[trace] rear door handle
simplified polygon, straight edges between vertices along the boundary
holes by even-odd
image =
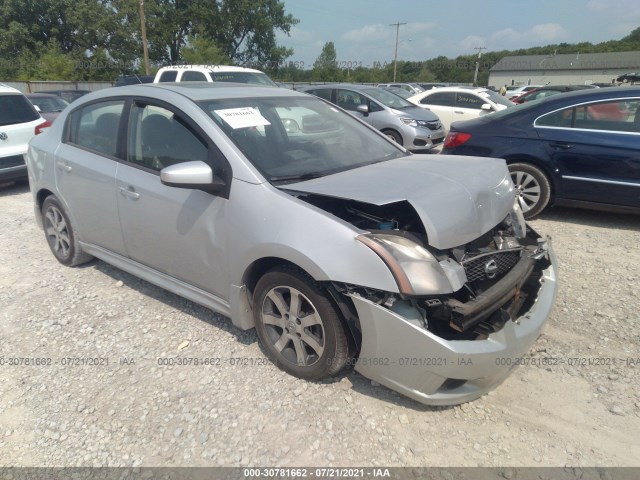
[[[558,149],[562,149],[566,150],[571,148],[575,145],[566,143],[558,142],[552,142],[551,145],[552,148]]]
[[[458,114],[462,114],[465,112],[459,111],[454,111],[454,113]]]
[[[72,171],[72,167],[65,162],[57,162],[57,168],[60,170],[68,173]]]
[[[126,197],[134,200],[138,200],[140,198],[140,194],[136,192],[132,186],[125,187],[121,186],[120,188],[119,186],[120,192],[121,194]]]

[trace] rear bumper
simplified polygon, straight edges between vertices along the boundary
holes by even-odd
[[[24,159],[24,155],[21,154],[17,155],[13,155],[0,158],[0,181],[10,181],[20,179],[27,178],[27,167]]]
[[[452,405],[474,400],[491,390],[502,382],[538,337],[553,307],[557,290],[556,261],[553,249],[549,246],[548,254],[552,264],[543,272],[536,300],[528,311],[513,321],[508,321],[501,330],[482,340],[449,341],[441,338],[422,328],[417,327],[386,308],[356,295],[351,295],[360,321],[362,332],[361,351],[355,369],[364,376],[422,403],[430,405]]]

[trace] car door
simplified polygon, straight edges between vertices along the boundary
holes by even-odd
[[[126,160],[119,165],[116,176],[119,215],[128,256],[133,260],[172,277],[224,298],[228,298],[228,284],[226,278],[226,223],[227,195],[217,196],[198,189],[170,187],[160,182],[160,169],[178,163],[199,160],[209,164],[215,173],[230,179],[230,169],[222,155],[198,126],[183,113],[166,104],[135,101],[131,108]]]
[[[121,156],[121,147],[119,129],[125,107],[125,99],[118,100],[100,101],[83,105],[68,116],[63,141],[56,150],[55,178],[60,196],[76,223],[82,241],[125,255],[125,250],[118,217],[116,189],[115,183],[117,166]]]
[[[449,130],[453,119],[453,114],[455,107],[455,92],[438,92],[436,91],[422,98],[419,103],[437,115],[442,123],[445,130]]]
[[[640,98],[628,98],[573,106],[544,115],[536,120],[536,129],[560,175],[562,180],[561,190],[558,195],[566,199],[636,207],[640,207]]]

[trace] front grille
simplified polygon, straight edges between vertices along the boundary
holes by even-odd
[[[437,130],[441,128],[442,126],[441,122],[439,121],[428,121],[426,122],[427,128],[429,128],[431,130]]]
[[[13,167],[25,165],[24,156],[22,155],[12,155],[14,156],[0,157],[0,169],[10,168]]]
[[[508,272],[518,263],[521,253],[521,249],[498,251],[486,254],[478,254],[465,259],[461,263],[465,270],[468,282],[472,282],[477,280],[492,279],[502,275]]]

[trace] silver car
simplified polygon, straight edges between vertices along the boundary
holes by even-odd
[[[306,86],[299,90],[315,95],[331,102],[382,132],[392,140],[409,150],[417,152],[429,151],[439,144],[443,143],[446,133],[441,121],[435,113],[422,109],[401,97],[382,88],[364,85],[344,84]]]
[[[264,353],[283,371],[310,381],[328,377],[353,364],[362,375],[426,404],[455,404],[475,399],[500,383],[537,338],[553,306],[556,289],[555,259],[549,241],[527,226],[514,200],[514,188],[503,159],[412,155],[380,133],[327,102],[288,89],[195,83],[149,84],[105,90],[87,95],[63,112],[47,133],[32,140],[28,154],[28,169],[37,217],[53,255],[64,265],[73,266],[97,258],[227,316],[239,330],[255,328]]]

